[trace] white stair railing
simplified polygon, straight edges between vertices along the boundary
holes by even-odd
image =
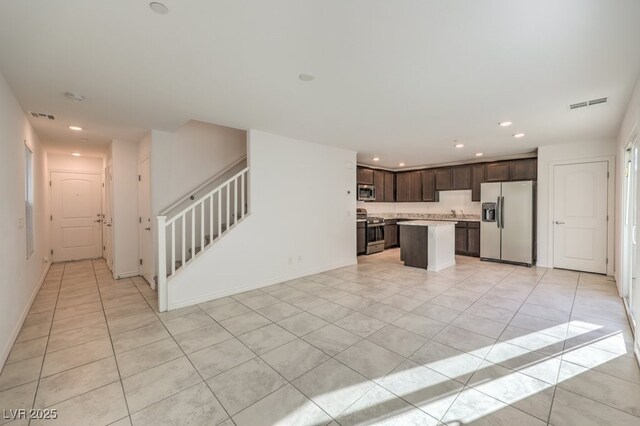
[[[187,207],[172,217],[158,216],[158,294],[159,310],[163,312],[168,310],[168,283],[171,279],[218,239],[225,234],[248,214],[247,189],[249,168],[247,167],[205,195],[194,201]]]

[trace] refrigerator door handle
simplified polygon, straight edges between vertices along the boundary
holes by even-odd
[[[501,209],[500,214],[500,225],[501,229],[504,229],[504,196],[499,197],[501,198],[500,209]]]
[[[499,196],[497,197],[496,208],[496,224],[498,228],[501,228],[501,196]]]

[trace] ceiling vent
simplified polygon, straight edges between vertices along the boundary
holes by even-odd
[[[569,105],[569,110],[574,110],[592,106],[600,104],[604,104],[606,103],[608,99],[607,97],[602,97],[604,98],[600,98],[587,101],[580,102],[572,104]]]
[[[55,120],[55,118],[53,115],[49,114],[32,112],[29,112],[30,115],[35,118],[45,118],[51,120]]]

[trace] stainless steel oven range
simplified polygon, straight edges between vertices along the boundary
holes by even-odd
[[[383,218],[377,217],[369,217],[365,208],[357,208],[357,218],[366,218],[366,233],[365,231],[366,239],[366,254],[371,254],[381,252],[384,250],[384,245],[385,241],[384,232],[385,223]]]

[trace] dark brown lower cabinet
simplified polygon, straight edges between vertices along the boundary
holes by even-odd
[[[465,255],[467,252],[467,226],[466,222],[459,222],[455,224],[455,253],[459,255]]]
[[[399,232],[397,222],[393,221],[395,222],[388,223],[390,222],[385,222],[384,232],[385,240],[385,249],[398,246],[399,242],[398,233]]]
[[[363,254],[366,253],[366,237],[365,235],[366,231],[365,226],[365,222],[357,222],[357,255]]]
[[[462,221],[455,224],[455,253],[458,255],[462,255],[479,257],[480,253],[480,222],[462,222]]]
[[[469,255],[479,257],[480,255],[480,222],[469,222],[467,232],[468,239],[467,244],[467,250]]]

